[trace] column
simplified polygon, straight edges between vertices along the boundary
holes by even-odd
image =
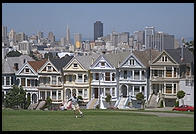
[[[11,76],[9,77],[10,83],[11,86]]]
[[[166,84],[164,82],[164,95],[166,92]]]
[[[134,81],[134,70],[132,70],[132,78]]]
[[[142,72],[141,74],[142,71],[140,69],[139,73],[140,77],[140,81],[142,79],[141,76]]]
[[[44,98],[46,101],[47,97],[47,90],[43,91],[45,92],[45,98]]]
[[[58,90],[56,90],[56,100],[58,100]]]
[[[82,89],[82,96],[84,99],[84,90],[86,89]]]
[[[52,100],[52,89],[50,92],[50,97]]]
[[[140,85],[140,92],[142,92],[142,89]]]
[[[172,65],[172,79],[174,77],[173,72],[174,74],[174,67]],[[173,88],[172,87],[172,89],[173,89]]]
[[[172,82],[172,94],[174,94],[174,84]],[[173,73],[172,72],[172,74],[173,74]]]
[[[61,90],[61,100],[64,101],[63,98],[63,90]]]
[[[134,86],[132,86],[132,94],[134,97]]]
[[[166,67],[164,67],[164,78],[166,78]]]
[[[25,87],[27,87],[27,78],[25,78]]]
[[[40,101],[40,91],[38,91],[38,97]]]

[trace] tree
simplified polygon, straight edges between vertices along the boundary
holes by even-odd
[[[44,58],[48,58],[49,56],[49,59],[53,58],[53,55],[50,51],[49,53],[45,53],[44,56]]]
[[[31,103],[31,100],[30,93],[27,94],[27,99],[25,105],[25,109],[27,109]]]
[[[30,52],[29,56],[33,58],[33,59],[37,61],[39,59],[34,55],[33,51],[30,51]]]
[[[193,41],[187,42],[186,41],[185,45],[193,54],[194,56],[194,39]]]
[[[26,100],[26,93],[23,89],[22,86],[18,87],[19,86],[14,85],[6,95],[5,102],[5,107],[14,108],[23,108],[23,109],[25,108]]]
[[[105,99],[106,102],[109,103],[110,107],[111,105],[111,95],[109,94],[108,93]]]
[[[136,97],[137,100],[141,101],[142,106],[143,104],[143,110],[144,108],[144,94],[143,96],[142,92],[141,92],[137,94]]]
[[[6,56],[9,57],[18,57],[22,55],[21,53],[16,50],[15,52],[14,50],[9,52],[8,52]]]
[[[46,100],[46,103],[44,107],[43,106],[43,110],[44,108],[48,108],[50,111],[52,108],[52,101],[50,97],[48,96]]]
[[[184,106],[184,100],[183,99],[185,95],[185,92],[182,90],[181,90],[177,92],[177,97],[178,99],[182,99],[182,103]]]

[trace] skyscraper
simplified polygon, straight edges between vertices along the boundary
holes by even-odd
[[[16,34],[12,28],[9,33],[9,41],[17,42],[16,41]]]
[[[52,43],[53,42],[55,41],[55,36],[54,38],[53,32],[49,32],[48,35],[48,41]]]
[[[70,41],[70,31],[68,26],[67,24],[66,36],[66,40],[67,44],[68,44],[72,43]]]
[[[74,40],[75,48],[80,48],[81,47],[82,35],[79,33],[75,33],[74,36]]]
[[[154,48],[155,46],[155,38],[154,40],[155,34],[155,28],[153,27],[145,27],[145,49]]]
[[[2,42],[7,41],[7,27],[2,25]]]
[[[102,37],[103,35],[103,23],[100,22],[102,21],[96,21],[94,24],[94,42],[98,37]]]

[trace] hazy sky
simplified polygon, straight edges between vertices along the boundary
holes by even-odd
[[[12,28],[17,32],[25,32],[25,34],[30,35],[37,33],[39,31],[43,31],[46,37],[50,31],[54,33],[56,37],[56,39],[60,39],[61,37],[65,37],[67,24],[70,28],[71,38],[73,38],[73,34],[77,32],[81,33],[83,38],[93,39],[94,33],[93,23],[99,19],[103,24],[104,31],[104,36],[114,31],[119,32],[130,32],[131,35],[135,31],[144,30],[145,26],[155,26],[155,31],[162,31],[166,33],[173,34],[178,38],[182,36],[187,37],[194,37],[194,4],[190,3],[155,3],[157,4],[149,3],[86,3],[27,3],[2,3],[2,24],[8,27],[8,32]]]

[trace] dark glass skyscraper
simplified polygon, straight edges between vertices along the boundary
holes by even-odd
[[[96,21],[94,24],[94,39],[95,41],[98,37],[102,37],[103,35],[103,23],[100,22],[102,21]]]

